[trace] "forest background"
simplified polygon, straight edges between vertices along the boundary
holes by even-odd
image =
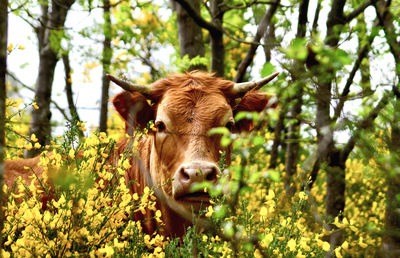
[[[399,76],[400,48],[399,1],[369,0],[298,1],[216,0],[131,1],[67,0],[63,1],[1,0],[0,89],[1,110],[0,129],[0,162],[5,158],[30,157],[40,154],[60,133],[54,129],[66,122],[76,126],[76,137],[83,136],[82,107],[97,107],[99,122],[94,128],[111,135],[121,131],[120,120],[109,112],[108,101],[115,92],[105,74],[111,73],[142,84],[150,83],[171,73],[197,69],[209,71],[239,83],[279,71],[279,78],[264,90],[279,97],[279,108],[265,116],[254,117],[260,124],[257,131],[235,145],[234,163],[230,171],[235,174],[235,165],[245,167],[233,181],[238,187],[232,187],[232,193],[238,193],[240,201],[223,200],[219,207],[226,207],[212,219],[216,229],[223,228],[218,243],[209,234],[204,242],[222,252],[238,255],[242,252],[266,256],[282,254],[297,256],[310,254],[332,256],[377,254],[396,257],[400,251],[400,99]],[[6,30],[9,16],[16,17],[32,28],[35,38],[29,43],[12,42],[14,31]],[[32,250],[27,247],[18,247],[17,239],[26,233],[22,225],[12,241],[2,241],[4,252],[17,254],[22,250]],[[37,50],[36,61],[10,63],[14,56]],[[240,225],[244,204],[254,208],[246,225]],[[105,239],[85,251],[98,251],[111,245]],[[257,190],[261,198],[246,204],[246,195]],[[35,73],[36,83],[24,79],[27,68]],[[171,241],[158,246],[166,253],[175,248]],[[144,253],[156,251],[155,245],[144,241]],[[201,244],[190,245],[185,242],[190,252],[201,252]],[[113,252],[129,253],[133,249],[117,247],[114,240]],[[222,130],[228,143],[238,137]],[[228,218],[233,218],[234,223],[227,225]],[[21,222],[9,222],[11,228]],[[31,90],[33,99],[25,98]],[[37,70],[28,68],[34,64]]]

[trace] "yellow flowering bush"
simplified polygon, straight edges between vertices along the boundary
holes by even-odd
[[[283,163],[273,170],[267,169],[269,160],[268,143],[273,137],[270,133],[260,132],[245,138],[235,140],[231,166],[226,168],[223,154],[220,164],[223,171],[218,186],[203,185],[213,198],[213,205],[202,212],[201,216],[211,224],[205,232],[195,223],[182,239],[166,238],[158,234],[148,235],[142,232],[142,222],[134,220],[134,213],[144,213],[149,209],[154,211],[155,218],[161,225],[161,211],[156,209],[154,192],[146,186],[143,195],[130,194],[124,175],[130,167],[129,154],[123,153],[116,168],[107,161],[116,147],[116,140],[124,131],[123,123],[114,114],[110,120],[110,134],[92,133],[88,138],[78,138],[78,130],[86,130],[84,124],[71,125],[69,131],[62,137],[55,138],[49,146],[40,146],[43,150],[39,164],[44,170],[41,179],[33,175],[29,184],[18,179],[12,189],[2,187],[8,199],[4,204],[5,222],[2,235],[5,240],[1,250],[2,257],[22,257],[89,256],[94,257],[133,256],[156,257],[189,257],[196,253],[201,256],[280,257],[322,257],[331,250],[336,257],[373,256],[379,252],[384,221],[385,197],[384,177],[374,159],[367,161],[355,158],[348,161],[346,172],[346,207],[343,213],[343,219],[336,218],[332,221],[325,220],[324,211],[326,184],[322,171],[310,192],[302,191],[300,186],[308,181],[302,176],[307,173],[299,166],[299,173],[293,181],[299,190],[292,196],[287,196],[282,179],[285,175]],[[19,128],[17,123],[8,123],[8,139],[13,139],[17,148],[7,148],[7,158],[21,157],[23,149],[35,148],[37,141],[36,135],[27,136],[27,128]],[[329,233],[326,224],[332,224],[344,232],[342,244],[333,251],[327,239]],[[16,115],[17,102],[8,100],[8,121],[16,121],[25,117]],[[134,153],[138,144],[134,141]],[[136,137],[143,137],[139,132]]]

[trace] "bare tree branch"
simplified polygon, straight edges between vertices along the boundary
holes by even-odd
[[[13,74],[7,71],[7,75],[14,79],[21,87],[22,87],[32,92],[35,92],[35,89],[32,87],[25,84],[20,80]],[[53,100],[51,100],[51,102],[56,108],[62,114],[64,118],[65,119],[69,122],[71,122],[71,120],[68,116],[63,108],[58,105],[58,103]]]
[[[367,129],[371,127],[374,121],[380,112],[387,104],[389,100],[390,94],[390,92],[385,92],[383,96],[379,102],[365,118],[359,122],[355,129],[353,134],[346,144],[344,148],[340,150],[340,155],[342,160],[346,160],[350,153],[353,149],[360,135],[360,131]]]
[[[266,31],[270,23],[273,16],[277,9],[279,1],[281,0],[275,0],[268,10],[264,15],[257,29],[256,35],[254,37],[253,42],[255,42],[259,43],[262,37]],[[240,82],[242,81],[245,74],[246,70],[248,67],[252,62],[258,46],[257,44],[252,44],[246,56],[240,64],[236,75],[234,79],[234,82]]]
[[[15,8],[11,9],[8,10],[8,13],[10,13],[20,9],[26,5],[29,1],[30,0],[26,0],[26,1],[22,3]]]
[[[190,4],[185,0],[173,0],[180,4],[194,20],[198,25],[199,26],[207,30],[212,34],[218,33],[221,32],[219,28],[210,22],[209,22],[202,18],[200,14],[194,10]]]
[[[321,8],[321,1],[323,0],[318,0],[318,3],[315,10],[314,18],[312,26],[312,32],[315,33],[317,32],[319,16]]]
[[[363,3],[356,8],[349,14],[345,16],[345,19],[347,23],[351,21],[351,20],[355,18],[359,15],[364,12],[365,9],[373,4],[374,0],[367,0],[367,1]]]
[[[362,60],[366,57],[374,38],[374,36],[370,36],[368,43],[362,47],[350,73],[342,92],[339,98],[339,102],[335,110],[332,120],[334,122],[337,120],[343,110],[344,104],[350,91],[350,87],[353,83],[356,72],[359,70]]]
[[[221,6],[221,7],[224,12],[234,9],[246,9],[251,6],[257,4],[264,4],[275,5],[276,3],[276,1],[260,1],[254,0],[252,1],[247,3],[234,5],[228,5],[225,1]],[[278,3],[279,6],[286,7],[291,7],[289,6],[283,5],[280,3]]]

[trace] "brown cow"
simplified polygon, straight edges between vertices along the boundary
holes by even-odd
[[[277,73],[265,78],[258,82],[236,84],[221,78],[216,78],[207,73],[195,71],[190,73],[173,75],[155,82],[149,86],[131,84],[109,75],[110,79],[126,90],[114,97],[113,103],[117,111],[125,121],[127,133],[131,135],[134,129],[146,127],[149,121],[154,120],[155,131],[139,142],[140,158],[132,161],[132,166],[126,173],[126,182],[134,180],[140,184],[130,184],[130,192],[140,194],[146,185],[158,190],[158,207],[162,212],[165,225],[161,230],[164,235],[173,236],[182,236],[187,226],[191,223],[183,213],[198,212],[200,208],[209,205],[209,196],[202,191],[193,193],[190,187],[195,183],[207,181],[214,184],[217,180],[220,170],[218,166],[221,151],[225,151],[228,164],[230,160],[231,146],[223,148],[220,143],[220,137],[207,135],[211,128],[226,126],[231,130],[239,132],[252,129],[252,121],[242,120],[235,124],[234,117],[239,111],[254,111],[259,112],[271,105],[266,94],[256,90],[274,78]],[[11,181],[7,178],[13,178],[23,167],[16,167],[17,162],[12,164],[6,162],[6,183],[10,185]],[[157,226],[156,220],[148,220],[143,229],[148,233],[153,232]],[[118,144],[118,152],[122,153],[130,147],[128,139],[123,139]],[[147,212],[146,217],[154,216],[151,212]],[[34,165],[37,159],[28,160]]]

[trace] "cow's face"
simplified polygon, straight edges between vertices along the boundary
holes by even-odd
[[[218,166],[221,153],[226,152],[226,162],[230,163],[230,146],[224,148],[220,145],[220,136],[211,136],[207,133],[213,128],[224,126],[234,131],[252,130],[252,121],[242,120],[239,124],[235,124],[234,115],[240,111],[262,111],[269,101],[266,95],[258,92],[253,92],[246,95],[238,101],[236,95],[229,93],[234,83],[226,80],[215,78],[208,74],[199,72],[187,74],[173,76],[158,81],[151,85],[151,94],[146,96],[136,92],[125,92],[118,95],[114,98],[113,103],[117,110],[126,121],[128,134],[134,128],[139,127],[143,128],[150,120],[154,120],[154,130],[150,135],[152,143],[150,155],[150,171],[153,183],[160,186],[166,196],[181,204],[185,209],[198,211],[202,207],[209,205],[209,195],[202,190],[193,192],[192,187],[195,183],[209,182],[213,184],[217,181],[221,172]]]

